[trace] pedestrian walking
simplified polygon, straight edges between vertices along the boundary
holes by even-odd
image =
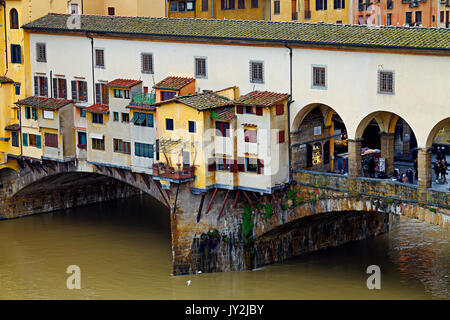
[[[436,183],[439,183],[439,178],[441,171],[440,166],[440,162],[437,158],[436,161],[434,163],[433,168],[435,173],[436,179]]]
[[[445,157],[443,158],[442,158],[440,166],[441,176],[441,180],[442,178],[444,182],[443,182],[444,184],[447,183],[446,178],[447,169],[447,165]]]

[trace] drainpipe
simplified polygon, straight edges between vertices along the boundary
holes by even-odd
[[[92,78],[93,94],[92,96],[94,100],[93,99],[93,104],[95,104],[95,84],[94,61],[94,39],[91,37],[86,33],[86,35],[90,40],[91,38],[91,52],[92,74]]]
[[[52,74],[52,70],[50,70],[50,92],[49,96],[53,98],[57,98],[58,97],[54,97],[53,92],[53,81]]]
[[[211,14],[211,18],[214,19],[214,0],[211,0],[211,11],[212,9]]]
[[[3,6],[4,16],[4,28],[5,46],[5,54],[6,66],[6,70],[8,70],[8,51],[7,36],[7,32],[6,27],[7,29],[6,22],[6,5],[5,1],[2,1],[1,5]],[[6,72],[5,73],[6,75]]]
[[[293,100],[292,99],[292,48],[287,45],[287,42],[285,42],[284,45],[288,50],[289,48],[289,69],[290,69],[289,73],[290,85],[289,83],[290,89],[290,96],[287,104],[288,126],[288,148],[289,158],[288,162],[289,174],[289,183],[293,182],[292,181],[292,160],[291,139],[291,130],[290,125],[291,127],[290,114],[290,105],[295,101]]]
[[[81,14],[84,14],[84,0],[81,0]]]

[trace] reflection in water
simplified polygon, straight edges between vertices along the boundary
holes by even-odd
[[[306,257],[295,258],[282,263],[251,271],[193,275],[189,276],[171,276],[170,222],[167,211],[147,197],[138,197],[130,199],[121,200],[48,214],[0,222],[0,299],[269,299],[408,299],[449,298],[450,247],[448,241],[450,233],[438,227],[403,218],[391,233],[363,241],[350,243],[341,247],[318,252]],[[366,267],[373,264],[380,265],[382,290],[368,290],[366,286]],[[81,266],[81,290],[67,290],[66,285],[66,267],[73,264]],[[188,280],[192,280],[190,286],[185,285]]]

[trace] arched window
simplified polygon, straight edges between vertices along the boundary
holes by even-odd
[[[10,28],[13,29],[18,29],[19,27],[19,21],[18,14],[17,10],[13,8],[13,9],[10,10]]]

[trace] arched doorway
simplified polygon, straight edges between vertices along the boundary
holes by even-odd
[[[299,112],[294,120],[292,136],[292,164],[293,170],[304,170],[324,172],[348,173],[348,160],[347,131],[344,123],[340,116],[330,107],[322,104],[312,104],[305,107]]]
[[[427,147],[425,155],[423,159],[423,173],[421,176],[423,182],[422,186],[427,188],[432,187],[437,190],[446,192],[450,192],[448,177],[448,164],[450,161],[450,117],[439,122],[434,126],[429,135],[427,141]]]
[[[418,176],[417,161],[417,141],[414,132],[405,120],[394,113],[383,111],[379,111],[370,114],[363,119],[358,127],[356,135],[361,151],[360,157],[361,165],[360,176],[383,179],[388,178],[406,183],[417,183]]]

